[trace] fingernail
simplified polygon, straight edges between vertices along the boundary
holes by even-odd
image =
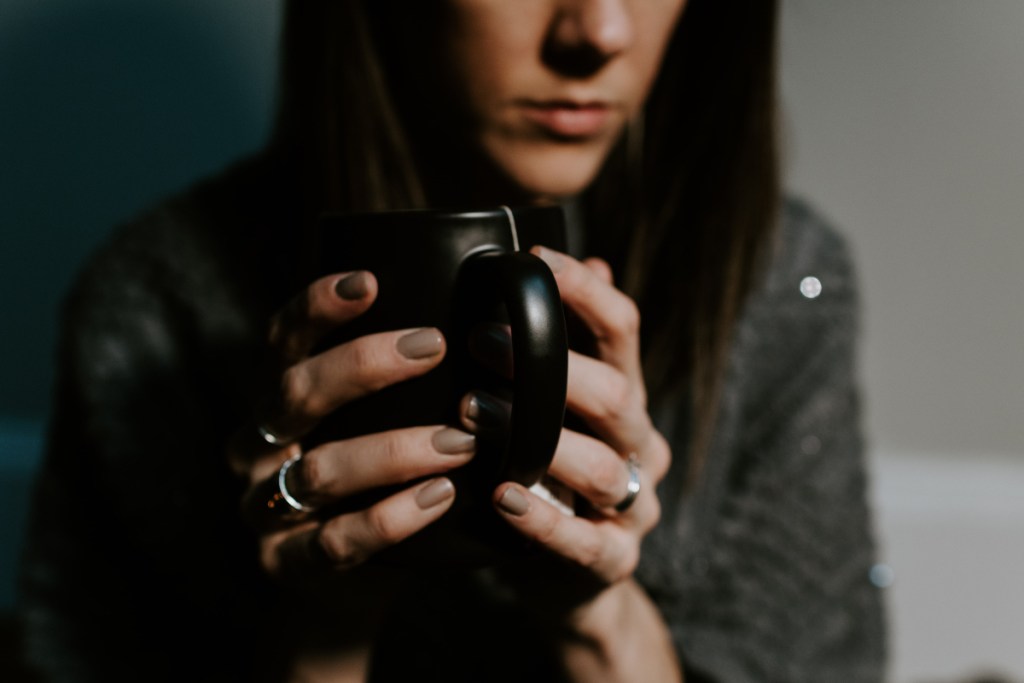
[[[564,265],[564,259],[560,254],[544,247],[539,247],[536,253],[537,256],[547,263],[550,269],[554,273],[558,273]]]
[[[435,506],[453,497],[455,493],[455,489],[453,484],[448,478],[442,478],[433,481],[423,487],[417,494],[415,499],[417,504],[421,509],[425,510]]]
[[[397,343],[397,349],[402,356],[411,359],[422,359],[435,356],[441,352],[443,344],[443,338],[439,330],[435,328],[424,328],[408,334],[400,338]]]
[[[476,445],[476,440],[475,436],[466,432],[453,428],[445,428],[434,433],[432,440],[433,447],[440,453],[454,455],[474,452]]]
[[[479,418],[481,411],[480,405],[478,397],[475,395],[471,397],[466,410],[466,417],[470,420],[476,422]]]
[[[530,508],[530,503],[528,498],[514,486],[510,486],[502,495],[498,501],[498,506],[506,512],[514,516],[521,516],[527,513]]]
[[[509,406],[486,393],[479,392],[472,395],[466,407],[466,418],[480,428],[484,430],[500,430],[506,428],[510,419]]]
[[[346,300],[357,300],[363,298],[368,293],[369,285],[367,276],[364,271],[358,271],[340,280],[335,286],[335,290],[339,297]]]

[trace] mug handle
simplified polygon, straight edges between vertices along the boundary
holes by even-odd
[[[529,253],[489,251],[471,256],[464,265],[470,272],[470,281],[482,291],[496,291],[507,312],[510,324],[514,364],[512,405],[508,446],[499,470],[502,478],[528,486],[538,482],[547,470],[554,455],[563,424],[566,400],[568,347],[564,313],[558,288],[550,269],[541,259]]]

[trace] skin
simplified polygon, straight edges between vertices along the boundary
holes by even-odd
[[[474,147],[483,152],[483,171],[490,171],[495,185],[510,195],[555,199],[577,194],[592,181],[627,123],[639,113],[659,68],[668,39],[686,3],[679,0],[449,0],[444,21],[448,28],[443,40],[445,71],[451,74],[450,99],[458,104],[462,117],[459,124],[468,126]],[[553,134],[529,119],[530,105],[555,102],[598,103],[607,107],[607,124],[598,131],[579,135]]]
[[[570,352],[567,407],[585,420],[595,437],[564,429],[549,473],[591,504],[594,514],[570,518],[517,484],[503,483],[493,493],[494,506],[513,528],[549,550],[552,557],[586,577],[589,588],[549,614],[571,635],[560,647],[568,673],[578,681],[678,681],[683,678],[665,623],[632,576],[639,560],[641,539],[656,525],[661,510],[654,489],[669,467],[671,452],[648,415],[639,352],[639,316],[635,303],[614,286],[608,265],[597,259],[580,260],[538,247],[533,252],[550,264],[565,304],[579,315],[597,338],[596,358]],[[448,51],[442,58],[459,89],[460,120],[470,120],[466,143],[478,151],[495,188],[543,202],[575,195],[591,183],[628,121],[638,113],[655,77],[671,31],[683,9],[684,0],[450,0],[445,3]],[[245,503],[260,530],[261,562],[269,573],[304,585],[324,580],[343,609],[321,620],[335,626],[337,649],[327,655],[297,657],[291,676],[296,680],[364,680],[369,649],[393,586],[386,573],[361,571],[365,559],[441,518],[458,494],[444,473],[469,461],[474,452],[440,453],[434,438],[444,425],[403,429],[320,446],[306,453],[289,472],[289,488],[301,501],[323,505],[378,486],[428,478],[370,506],[320,522],[300,518],[283,523],[258,512],[267,500],[268,483],[297,447],[266,445],[251,424],[237,434],[230,450],[230,463],[251,484]],[[447,346],[440,333],[405,330],[365,336],[315,355],[310,352],[327,333],[364,313],[375,301],[378,285],[370,272],[336,274],[314,282],[272,318],[268,338],[274,359],[273,390],[254,422],[289,440],[299,439],[335,408],[389,385],[429,372],[443,359]],[[600,124],[574,136],[537,122],[532,102],[600,103]],[[613,508],[626,494],[628,474],[624,459],[631,452],[639,458],[642,488],[634,504],[623,514]],[[408,358],[402,340],[414,334],[435,340]],[[537,572],[557,595],[567,579],[555,570]],[[319,624],[314,607],[304,604],[301,623]],[[471,434],[477,425],[464,413],[463,427]],[[338,631],[338,623],[353,625],[350,633]]]

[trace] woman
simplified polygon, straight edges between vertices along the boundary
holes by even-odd
[[[169,678],[339,680],[520,680],[868,681],[880,678],[882,643],[878,594],[867,578],[872,559],[851,367],[855,294],[843,245],[806,208],[787,204],[774,240],[779,202],[773,138],[773,3],[664,0],[449,0],[413,3],[305,1],[288,3],[279,125],[267,154],[171,202],[122,232],[92,263],[69,300],[50,456],[40,485],[27,582],[34,659],[56,679]],[[308,284],[302,277],[311,224],[322,211],[558,201],[570,207],[582,238],[573,255],[535,250],[551,266],[565,303],[596,335],[595,355],[570,357],[568,408],[594,435],[564,429],[550,472],[590,505],[593,514],[570,518],[517,484],[503,483],[492,496],[499,515],[543,551],[513,571],[394,576],[368,560],[441,517],[458,494],[445,473],[472,458],[476,423],[484,421],[487,397],[466,397],[462,426],[402,430],[319,446],[296,461],[297,441],[334,408],[388,385],[428,372],[444,357],[446,341],[435,329],[374,334],[314,355],[316,341],[373,306],[377,286],[372,272],[339,273]],[[238,500],[251,501],[288,461],[284,487],[302,504],[333,502],[379,484],[415,481],[384,501],[323,521],[246,531],[237,517]],[[267,355],[273,370],[269,384],[253,370]]]

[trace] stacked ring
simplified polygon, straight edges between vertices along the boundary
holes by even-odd
[[[298,452],[282,464],[278,471],[276,478],[276,489],[266,504],[269,509],[279,513],[283,516],[292,517],[298,514],[304,514],[313,512],[314,508],[303,504],[288,490],[287,481],[287,472],[302,458],[302,453]]]
[[[257,425],[257,430],[261,438],[268,444],[274,446],[285,446],[291,444],[292,440],[281,436],[275,433],[265,426],[263,425]]]
[[[641,489],[639,460],[636,453],[630,453],[626,463],[629,477],[627,485],[627,491],[625,497],[613,507],[617,512],[622,513],[628,510],[634,503]]]

